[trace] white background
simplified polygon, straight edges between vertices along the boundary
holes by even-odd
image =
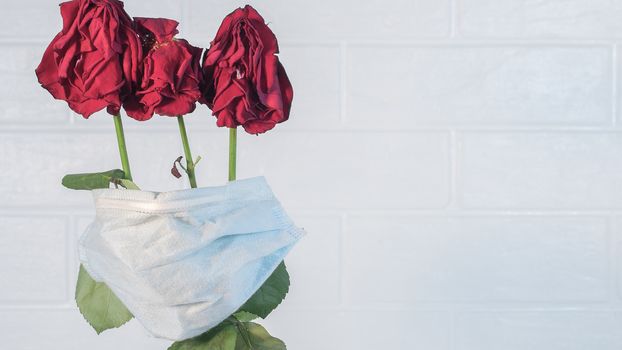
[[[619,64],[622,35],[622,0],[398,0],[344,1],[275,0],[253,2],[280,39],[282,59],[296,91],[291,120],[262,136],[240,135],[239,177],[266,175],[282,202],[309,234],[287,258],[293,284],[286,302],[265,322],[270,332],[286,341],[290,350],[367,350],[388,349],[461,350],[619,350],[622,346],[622,239],[622,147]],[[146,337],[138,323],[97,336],[82,319],[72,299],[76,275],[76,239],[92,217],[89,193],[64,190],[59,183],[64,173],[106,170],[119,166],[112,121],[105,113],[84,121],[38,86],[34,72],[46,45],[62,25],[55,0],[2,1],[0,33],[0,349],[165,349],[168,343]],[[169,175],[170,164],[182,152],[174,119],[157,117],[143,124],[126,120],[128,145],[136,182],[145,189],[170,190],[186,186]],[[126,8],[132,16],[161,16],[181,20],[181,36],[198,46],[207,47],[223,17],[242,3],[231,1],[184,0],[126,0]],[[204,156],[198,168],[199,185],[219,185],[226,181],[227,130],[216,128],[208,110],[202,106],[187,119],[194,154]]]

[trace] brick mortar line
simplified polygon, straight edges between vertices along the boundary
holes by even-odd
[[[286,312],[381,312],[404,312],[409,313],[414,311],[447,313],[454,310],[456,314],[471,313],[553,313],[622,313],[622,307],[610,307],[606,305],[596,305],[592,303],[568,303],[543,306],[537,304],[509,302],[505,304],[487,305],[486,303],[470,304],[455,302],[433,303],[410,303],[386,305],[346,306],[342,307],[334,305],[315,305],[306,307],[294,305],[289,305]],[[50,303],[36,303],[17,305],[0,303],[0,311],[25,311],[30,310],[53,311],[79,310],[73,303],[60,303],[56,304]]]
[[[348,96],[347,88],[348,82],[347,83],[348,74],[347,70],[348,68],[348,50],[347,43],[341,41],[339,48],[339,108],[339,116],[340,128],[344,128],[347,123],[347,117],[348,104],[347,106]]]
[[[450,21],[449,26],[449,37],[454,40],[459,37],[458,36],[459,9],[459,5],[457,0],[449,0]]]
[[[618,61],[619,59],[618,54],[619,44],[614,44],[612,51],[612,85],[611,89],[612,97],[612,119],[611,123],[613,127],[617,127],[619,123],[618,124],[619,104],[619,78],[620,80],[619,74]]]
[[[337,48],[344,42],[356,45],[363,45],[396,46],[417,44],[427,45],[437,43],[444,43],[451,45],[463,42],[476,44],[489,43],[493,45],[497,45],[503,42],[508,42],[503,40],[470,39],[464,40],[456,40],[449,37],[440,36],[438,37],[407,37],[395,39],[394,37],[368,39],[343,37],[343,38],[336,37],[329,40],[279,40],[279,44],[280,48],[320,47]],[[7,45],[42,46],[47,46],[54,37],[4,37],[0,36],[0,46]],[[557,40],[553,42],[564,44],[578,44],[591,46],[595,43],[610,43],[609,39],[597,40],[571,40]],[[188,39],[195,35],[189,30],[184,30],[183,38]],[[519,43],[541,42],[541,40],[533,40],[514,40]],[[195,36],[203,36],[199,34]]]
[[[622,238],[620,232],[620,217],[612,215],[609,218],[608,222],[610,238],[610,274],[611,283],[610,287],[612,295],[611,297],[613,306],[614,305],[622,307],[622,264],[621,266],[622,258],[618,255],[622,252],[620,250],[622,242]]]
[[[456,130],[451,130],[449,137],[449,170],[450,174],[449,183],[449,197],[448,210],[455,210],[459,208],[459,194],[461,193],[461,189],[459,187],[459,161],[458,157],[461,153],[459,150],[461,143],[458,139],[458,135]]]
[[[521,210],[491,209],[486,210],[474,209],[410,209],[406,208],[398,209],[383,208],[367,209],[342,209],[338,208],[330,209],[289,207],[288,211],[302,217],[312,216],[325,217],[339,217],[343,214],[350,215],[400,216],[459,217],[480,217],[493,216],[522,217],[526,216],[535,217],[584,217],[605,218],[609,216],[622,216],[622,209],[598,210],[583,209],[571,210],[552,209],[548,210],[533,210],[529,209]],[[51,205],[47,207],[16,206],[12,207],[0,206],[0,216],[19,218],[23,217],[54,218],[62,218],[67,216],[84,217],[91,217],[95,211],[84,210],[84,206],[80,205],[61,207]]]
[[[345,248],[346,246],[347,225],[348,215],[343,212],[340,216],[340,222],[338,242],[339,246],[338,265],[338,299],[338,303],[339,307],[344,307],[346,304],[346,285],[344,277],[346,273],[345,270],[345,266],[346,256],[347,252]]]
[[[305,39],[294,40],[286,38],[278,41],[282,48],[291,47],[339,47],[341,42],[346,42],[350,45],[359,46],[394,47],[416,45],[427,46],[436,44],[451,46],[473,45],[478,46],[487,45],[495,47],[500,46],[547,46],[554,47],[559,45],[564,47],[587,46],[606,46],[622,42],[622,36],[580,37],[569,36],[564,38],[556,37],[481,37],[461,36],[457,32],[455,38],[448,35],[434,36],[407,36],[399,37],[391,36],[368,38],[346,36],[330,38],[329,40]],[[44,37],[35,36],[31,37],[18,37],[0,36],[0,45],[48,45],[54,36]],[[183,37],[190,40],[194,37],[204,36],[199,33],[194,33],[190,30],[185,30]]]
[[[345,127],[341,128],[324,129],[316,128],[279,130],[279,134],[298,133],[341,133],[364,134],[413,133],[444,133],[448,134],[453,131],[460,133],[488,133],[492,132],[503,133],[539,133],[543,132],[560,133],[622,133],[622,127],[614,127],[607,124],[608,126],[491,126],[483,125],[471,126],[441,125],[437,126],[425,125],[418,127],[395,129],[349,128]],[[34,127],[26,124],[22,125],[0,125],[6,128],[0,129],[0,134],[31,133],[72,134],[80,133],[97,134],[111,134],[111,128],[102,126],[84,127],[72,126],[68,124],[64,124],[57,127]],[[126,131],[134,133],[162,133],[175,131],[176,129],[168,126],[164,127],[156,126],[143,127],[137,126],[124,126]],[[191,128],[194,132],[217,133],[224,134],[224,130],[207,127],[200,126]]]

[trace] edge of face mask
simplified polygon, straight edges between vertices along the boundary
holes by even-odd
[[[159,192],[136,190],[112,189],[98,189],[92,190],[96,209],[112,209],[131,210],[149,213],[174,212],[181,209],[186,210],[192,207],[217,202],[236,199],[257,200],[274,198],[273,193],[264,176],[228,182],[226,185],[164,192]]]
[[[93,230],[94,226],[98,224],[97,219],[89,224],[85,230],[78,239],[78,244],[76,248],[78,257],[80,263],[91,277],[91,278],[97,282],[103,282],[103,279],[95,271],[88,262],[87,253],[83,248],[87,240],[91,238],[90,231]]]
[[[260,272],[261,277],[255,281],[254,288],[243,290],[242,303],[232,304],[226,304],[227,308],[223,313],[221,317],[211,320],[209,324],[189,329],[180,329],[176,330],[168,329],[156,329],[146,326],[143,321],[137,318],[139,322],[151,336],[161,339],[165,339],[173,341],[181,341],[203,334],[219,324],[236,311],[258,290],[277,268],[301,237],[306,234],[306,230],[295,227],[290,227],[287,231],[290,236],[293,240],[287,245],[267,255],[263,256],[258,259],[264,261],[264,269]]]

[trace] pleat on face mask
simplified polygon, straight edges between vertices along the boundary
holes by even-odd
[[[200,334],[215,326],[236,311],[261,286],[304,233],[302,229],[296,227],[284,211],[263,177],[232,182],[224,186],[161,193],[140,191],[106,189],[93,191],[97,216],[80,239],[79,252],[81,263],[95,280],[106,283],[145,328],[154,336],[174,340],[183,340]]]

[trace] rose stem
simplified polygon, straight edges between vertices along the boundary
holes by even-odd
[[[183,116],[178,116],[177,118],[181,137],[183,145],[186,160],[187,168],[187,173],[189,178],[190,184],[192,188],[197,188],[196,178],[195,177],[195,165],[192,156],[189,144],[188,138],[184,121]]]
[[[125,179],[132,181],[132,177],[130,167],[126,145],[121,116],[118,114],[113,116],[115,127],[119,151],[123,170],[125,175]]]
[[[236,164],[237,142],[237,128],[230,128],[229,131],[229,168],[228,181],[232,181],[236,180]]]

